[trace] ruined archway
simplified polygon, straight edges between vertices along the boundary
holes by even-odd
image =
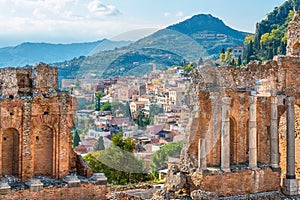
[[[54,136],[53,131],[49,126],[43,125],[42,125],[34,131],[34,175],[37,176],[43,176],[52,177],[53,173],[53,140]]]
[[[283,179],[286,175],[286,147],[287,149],[286,142],[286,111],[280,116],[279,123],[279,144],[280,162],[281,172],[281,176]],[[295,154],[296,152],[295,163],[296,177],[298,180],[300,185],[300,156],[296,156],[300,154],[300,107],[295,105]]]
[[[13,128],[9,128],[3,131],[2,140],[2,176],[4,175],[8,175],[19,176],[19,156],[20,158],[19,151],[19,131]]]
[[[230,163],[232,164],[236,164],[237,162],[237,135],[236,126],[236,122],[234,118],[230,117]]]

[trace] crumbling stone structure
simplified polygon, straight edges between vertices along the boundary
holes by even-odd
[[[288,36],[287,56],[277,56],[273,59],[260,64],[256,62],[249,63],[246,68],[201,66],[192,73],[192,84],[188,94],[191,118],[184,145],[179,166],[179,170],[187,183],[188,193],[198,190],[213,192],[220,196],[227,196],[281,190],[287,195],[298,195],[298,181],[300,177],[300,107],[300,81],[299,77],[300,71],[300,36],[300,12],[296,12],[294,19],[289,25]],[[173,173],[168,173],[166,188],[172,191],[177,186],[173,179]]]
[[[36,176],[42,176],[54,178],[61,178],[67,176],[70,172],[83,171],[84,166],[80,161],[80,157],[76,156],[72,149],[71,130],[74,125],[76,102],[67,92],[58,90],[58,77],[57,68],[41,63],[31,68],[4,68],[0,69],[0,131],[1,135],[0,140],[0,176],[13,176],[24,181]]]

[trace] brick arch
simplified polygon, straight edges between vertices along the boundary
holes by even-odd
[[[281,174],[282,178],[284,178],[286,173],[286,111],[283,111],[279,118],[279,124],[278,128],[279,134],[279,146],[280,160]],[[296,135],[295,144],[295,154],[296,152],[295,163],[296,177],[298,180],[300,185],[300,137],[300,109],[299,105],[295,105],[295,137]]]
[[[18,177],[20,176],[19,170],[20,166],[20,135],[18,130],[14,128],[8,128],[3,131],[2,136],[2,161],[1,159],[2,165],[2,176],[5,175],[12,175]]]
[[[53,177],[53,173],[54,156],[54,130],[50,126],[43,124],[36,128],[33,132],[34,154],[34,176],[42,176]]]

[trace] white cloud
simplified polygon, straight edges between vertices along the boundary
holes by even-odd
[[[172,14],[168,12],[165,12],[163,15],[166,17],[170,16]]]
[[[181,17],[185,15],[184,14],[182,11],[178,11],[176,14],[177,17]]]
[[[14,38],[23,38],[22,41],[58,41],[65,42],[82,40],[90,40],[101,39],[118,33],[124,30],[124,27],[135,29],[136,25],[133,23],[125,22],[116,17],[110,17],[115,15],[119,15],[120,11],[114,6],[110,5],[105,5],[99,1],[95,0],[91,1],[92,0],[0,0],[0,31],[0,39],[8,41],[1,41],[0,43],[9,43],[8,40],[15,41],[17,40]],[[105,16],[105,20],[99,20],[99,18],[103,19]]]
[[[88,4],[88,8],[90,12],[96,14],[94,15],[102,16],[106,16],[119,15],[120,13],[120,12],[115,6],[111,5],[104,5],[101,1],[97,0],[94,0]]]

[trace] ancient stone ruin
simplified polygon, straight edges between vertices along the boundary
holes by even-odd
[[[279,191],[288,196],[297,195],[300,177],[300,52],[300,12],[296,12],[294,19],[289,25],[287,52],[287,56],[277,56],[273,59],[260,64],[254,61],[248,64],[246,68],[201,66],[192,73],[192,83],[188,96],[191,118],[181,156],[181,163],[171,163],[165,186],[167,190],[181,194],[194,195],[203,193],[198,191],[214,192],[217,196],[228,196],[276,191],[279,196]]]
[[[67,92],[58,90],[58,77],[57,68],[51,67],[45,64],[41,63],[31,68],[4,68],[0,69],[0,128],[1,135],[0,140],[0,173],[1,177],[11,176],[23,181],[25,181],[33,177],[40,176],[48,177],[57,179],[65,177],[70,173],[79,173],[86,175],[88,170],[84,165],[80,157],[75,154],[72,149],[71,130],[74,125],[76,102]]]

